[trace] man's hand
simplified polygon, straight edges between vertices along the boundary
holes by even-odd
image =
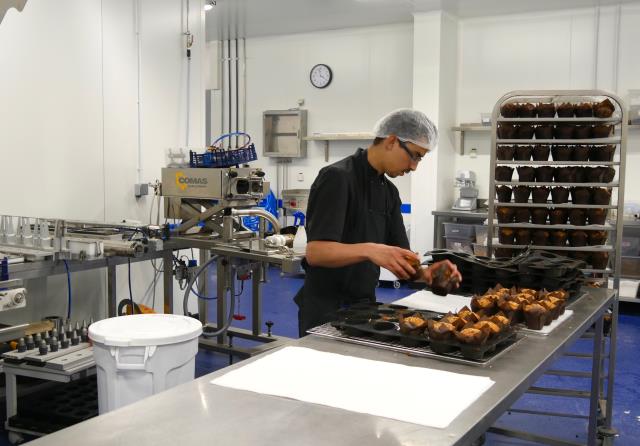
[[[442,260],[444,261],[437,262],[433,264],[429,267],[423,269],[424,275],[424,279],[427,284],[431,285],[433,280],[433,273],[439,269],[443,264],[447,267],[451,273],[451,279],[457,279],[457,284],[456,282],[455,288],[459,288],[459,283],[462,282],[462,277],[455,264],[454,264],[448,260]]]
[[[409,262],[410,259],[415,259],[419,264],[419,258],[416,253],[399,247],[380,244],[371,243],[367,245],[367,256],[370,261],[381,267],[385,268],[401,279],[405,280],[413,276],[416,272]]]

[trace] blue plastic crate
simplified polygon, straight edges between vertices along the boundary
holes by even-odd
[[[246,147],[233,150],[218,150],[210,151],[200,154],[190,151],[190,166],[196,168],[223,168],[246,163],[257,160],[257,154],[253,142]]]

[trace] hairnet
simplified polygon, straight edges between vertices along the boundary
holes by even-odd
[[[423,113],[417,110],[409,109],[398,109],[381,118],[376,125],[374,129],[374,136],[383,138],[394,135],[404,141],[411,142],[426,149],[433,150],[437,144],[438,136],[437,128],[431,120]]]

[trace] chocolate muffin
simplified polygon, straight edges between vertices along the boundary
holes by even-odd
[[[574,139],[587,139],[591,138],[592,132],[592,127],[588,125],[578,125],[574,127],[573,136]]]
[[[588,187],[572,187],[571,190],[572,204],[590,204],[591,200],[591,193]]]
[[[500,228],[498,232],[498,237],[500,245],[501,244],[510,245],[514,245],[515,233],[514,229],[510,228]]]
[[[608,211],[607,209],[599,208],[590,208],[588,210],[589,224],[594,225],[603,225],[606,223],[606,219]]]
[[[592,134],[593,138],[606,138],[610,136],[612,134],[613,130],[613,125],[595,125],[592,130]]]
[[[551,191],[552,198],[552,202],[556,204],[560,204],[569,202],[568,201],[569,193],[569,189],[564,187],[553,187]]]
[[[588,176],[589,182],[600,183],[609,183],[614,180],[615,174],[615,169],[611,167],[601,166],[596,167],[592,168],[588,171]]]
[[[554,174],[554,178],[556,182],[567,183],[574,183],[576,176],[576,171],[575,167],[571,166],[564,167],[560,167],[555,169]]]
[[[570,253],[569,251],[569,256],[574,259],[583,261],[587,263],[589,263],[591,255],[591,253],[586,251],[571,251]]]
[[[509,145],[499,145],[496,149],[496,155],[498,160],[507,161],[513,160],[515,151],[515,146]]]
[[[500,112],[503,117],[508,118],[514,118],[518,117],[519,106],[515,103],[505,103],[507,104],[503,104],[500,108]]]
[[[532,190],[532,199],[533,203],[545,203],[547,202],[550,190],[548,187],[537,187]]]
[[[586,213],[584,209],[576,208],[569,210],[569,221],[571,225],[580,226],[584,226],[586,222]]]
[[[548,145],[536,145],[534,147],[532,156],[534,161],[547,161],[549,157],[550,151],[550,146]]]
[[[556,139],[573,139],[574,130],[574,126],[570,124],[560,124],[555,126],[554,135]]]
[[[497,212],[496,210],[497,215],[498,223],[509,223],[513,222],[514,218],[515,212],[514,208],[510,207],[497,207]]]
[[[551,182],[553,181],[554,169],[552,166],[543,166],[535,169],[535,175],[536,181],[541,182]]]
[[[528,223],[530,222],[531,214],[530,210],[527,208],[516,208],[515,213],[515,222],[518,223]]]
[[[531,187],[529,186],[523,186],[519,185],[514,187],[513,188],[514,201],[517,203],[527,203],[530,195],[531,193]]]
[[[511,258],[513,255],[513,249],[509,248],[497,248],[494,250],[494,254],[495,258]]]
[[[533,148],[533,147],[529,145],[518,145],[520,146],[516,146],[515,150],[514,159],[520,161],[530,161]]]
[[[589,147],[589,161],[604,161],[608,162],[612,161],[615,153],[616,145],[595,145]]]
[[[506,202],[510,202],[511,200],[512,195],[512,191],[511,187],[505,186],[496,186],[496,193],[498,198],[498,202],[504,203]]]
[[[589,245],[596,246],[603,245],[605,244],[608,237],[608,232],[606,231],[589,231]]]
[[[549,231],[540,229],[538,230],[534,230],[532,233],[532,241],[533,245],[542,246],[547,246],[549,243],[549,239],[550,235]]]
[[[592,204],[601,205],[609,205],[611,200],[611,191],[605,188],[594,188],[592,192],[591,200]]]
[[[568,213],[566,209],[560,208],[555,208],[550,211],[550,223],[553,225],[565,224],[567,223]]]
[[[556,112],[554,103],[539,103],[536,108],[537,116],[541,118],[551,118],[555,117]]]
[[[518,166],[517,169],[519,180],[521,182],[531,182],[535,181],[535,168],[534,168],[530,166]]]
[[[565,118],[573,117],[575,112],[575,105],[570,103],[563,103],[556,105],[556,112],[558,116],[558,117]]]
[[[526,124],[520,124],[516,132],[516,138],[519,139],[532,139],[534,135],[534,128],[532,125]]]
[[[571,157],[571,150],[569,146],[563,145],[553,145],[551,149],[552,159],[555,161],[569,161]]]
[[[549,210],[546,208],[539,207],[541,208],[532,208],[531,211],[531,217],[532,223],[542,225],[542,224],[546,224]]]
[[[574,161],[587,161],[589,157],[589,147],[587,146],[581,145],[577,145],[572,147],[571,158]]]
[[[504,124],[499,124],[497,130],[498,137],[502,139],[515,139],[517,130],[517,126],[510,124],[506,124],[502,123]]]
[[[534,131],[536,139],[552,139],[553,137],[553,126],[549,124],[542,124],[544,125],[540,125],[536,126],[535,131]]]
[[[588,182],[588,172],[589,174],[591,168],[582,166],[576,166],[575,170],[576,176],[576,182],[579,183],[583,183]]]
[[[591,103],[581,103],[576,106],[575,111],[575,116],[579,118],[584,118],[593,117],[593,104]]]
[[[518,109],[518,113],[519,117],[524,118],[532,118],[536,116],[536,108],[535,104],[529,103],[520,103]]]
[[[495,177],[496,181],[507,181],[505,182],[511,181],[514,169],[514,168],[507,166],[497,166],[495,169]]]
[[[568,234],[566,230],[555,230],[550,232],[550,244],[554,246],[565,246],[567,242],[567,240]]]
[[[515,239],[515,244],[520,245],[529,245],[531,242],[531,230],[523,228],[519,228],[521,229],[516,230]]]
[[[614,104],[608,99],[606,99],[601,102],[593,106],[593,110],[594,116],[598,118],[607,118],[611,117],[615,109]]]
[[[591,263],[594,269],[599,269],[603,270],[607,268],[609,259],[609,252],[595,252],[591,254]]]
[[[569,244],[574,247],[582,247],[587,245],[588,236],[586,232],[581,230],[575,230],[570,232],[569,239]]]

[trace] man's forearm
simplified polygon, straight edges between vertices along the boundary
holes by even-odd
[[[308,263],[313,266],[337,268],[346,266],[369,260],[370,243],[348,244],[330,241],[314,241],[308,243],[306,249],[306,258]]]

